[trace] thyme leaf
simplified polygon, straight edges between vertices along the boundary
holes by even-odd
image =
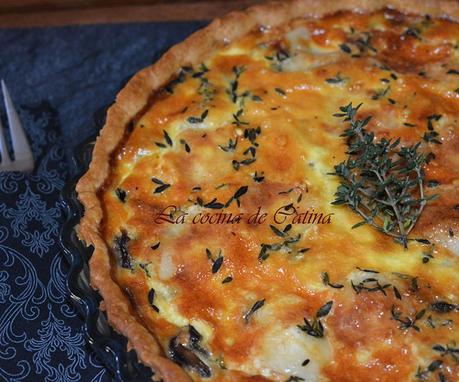
[[[195,124],[202,123],[206,118],[209,112],[209,110],[207,109],[205,110],[204,110],[200,116],[201,117],[197,117],[191,116],[186,120],[191,124]]]
[[[218,145],[224,152],[231,152],[235,150],[237,146],[238,141],[237,137],[234,141],[230,138],[228,142],[227,146]]]
[[[291,228],[290,224],[285,227],[283,231],[278,230],[275,226],[270,225],[271,230],[277,235],[275,236],[283,237],[283,242],[270,244],[262,243],[261,246],[260,252],[258,256],[258,261],[262,262],[268,259],[270,255],[270,252],[280,251],[281,249],[285,249],[291,252],[291,245],[297,243],[301,238],[301,234],[294,236],[289,236],[286,234]]]
[[[187,142],[183,139],[180,139],[180,143],[183,145],[186,152],[189,153],[191,152],[191,149]]]
[[[265,56],[265,60],[266,59],[272,63],[271,68],[276,71],[281,72],[283,71],[284,62],[290,58],[290,54],[285,49],[281,48],[279,48],[275,53],[274,55],[270,56]]]
[[[459,308],[455,305],[444,301],[438,301],[431,304],[430,307],[431,310],[440,313],[449,313]]]
[[[260,173],[259,175],[257,172],[256,170],[255,172],[252,176],[253,180],[257,183],[261,183],[264,179],[265,178],[262,171],[261,175]]]
[[[335,77],[327,78],[325,81],[330,84],[338,84],[343,82],[347,79],[343,77],[342,78],[341,73],[338,72]]]
[[[161,193],[170,187],[171,187],[171,184],[168,184],[157,178],[154,177],[150,180],[153,180],[151,181],[159,186],[155,188],[154,192],[155,194],[160,193]]]
[[[415,313],[414,317],[405,316],[403,318],[402,313],[394,304],[391,309],[391,319],[399,322],[399,329],[403,330],[407,330],[412,328],[418,332],[420,332],[420,328],[417,325],[417,321],[421,319],[426,313],[426,309],[423,309]]]
[[[305,381],[305,379],[301,377],[297,376],[291,376],[286,380],[284,381],[287,382],[300,382]],[[304,364],[303,366],[305,366]]]
[[[359,294],[363,291],[370,292],[376,292],[380,291],[384,296],[387,296],[385,289],[389,288],[392,285],[388,283],[384,284],[381,284],[377,278],[373,277],[369,277],[364,279],[357,284],[354,284],[353,280],[351,280],[351,285],[356,294]]]
[[[459,364],[459,349],[455,341],[451,341],[451,342],[445,345],[443,345],[437,344],[432,347],[433,350],[438,352],[441,353],[442,358],[443,357],[449,354],[456,364]]]
[[[319,308],[314,319],[310,321],[304,317],[304,325],[298,325],[299,329],[305,332],[309,335],[318,338],[322,338],[324,335],[324,328],[322,323],[319,319],[328,315],[333,305],[333,301],[328,301],[326,304]]]
[[[217,273],[220,269],[223,263],[224,258],[222,257],[224,256],[219,256],[214,262],[211,270],[213,274]]]
[[[225,284],[230,282],[234,279],[233,278],[232,276],[227,276],[222,282],[222,284]]]
[[[329,274],[327,272],[323,272],[322,275],[322,280],[324,284],[325,285],[329,286],[335,289],[340,289],[344,287],[344,285],[340,284],[335,284],[330,282]]]
[[[320,308],[319,309],[316,314],[316,318],[319,318],[327,316],[331,310],[331,309],[333,305],[333,301],[328,301],[327,303]]]
[[[263,300],[256,301],[250,309],[243,317],[245,322],[248,323],[252,315],[258,310],[264,306],[265,300],[266,299],[261,299]]]

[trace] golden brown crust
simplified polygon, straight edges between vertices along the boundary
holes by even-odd
[[[110,157],[123,138],[127,126],[147,105],[151,96],[168,82],[183,66],[199,64],[214,49],[241,37],[260,25],[275,26],[297,17],[303,16],[318,17],[341,10],[351,10],[365,12],[373,11],[386,7],[391,7],[401,11],[417,14],[429,14],[435,17],[443,17],[459,21],[459,3],[455,1],[437,0],[347,0],[343,1],[329,0],[297,0],[289,2],[268,3],[252,7],[242,12],[234,12],[221,19],[216,19],[207,27],[193,34],[183,42],[170,49],[157,63],[138,72],[118,94],[115,103],[108,111],[106,124],[101,131],[93,151],[93,158],[88,171],[80,180],[77,186],[78,197],[86,210],[79,227],[79,236],[89,245],[93,245],[95,249],[90,261],[91,283],[94,288],[98,289],[103,298],[110,323],[119,332],[127,337],[143,363],[152,367],[165,382],[178,382],[190,380],[183,370],[163,355],[155,338],[132,314],[129,299],[112,278],[109,252],[99,230],[103,217],[103,209],[97,194],[110,174]]]

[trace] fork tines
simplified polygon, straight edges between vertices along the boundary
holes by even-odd
[[[4,81],[2,79],[1,84],[7,116],[13,151],[14,159],[11,158],[8,152],[8,146],[4,134],[2,125],[0,120],[0,153],[1,157],[0,166],[0,171],[14,171],[29,172],[33,170],[34,166],[34,161],[31,149],[15,108],[12,101],[8,90]]]

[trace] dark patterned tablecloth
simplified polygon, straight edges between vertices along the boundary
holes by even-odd
[[[164,50],[204,24],[204,22],[162,23],[86,26],[11,30],[0,30],[0,75],[6,82],[32,145],[37,168],[31,175],[16,173],[0,173],[0,381],[43,381],[47,382],[110,381],[111,377],[86,343],[82,328],[82,321],[68,301],[65,280],[67,267],[59,246],[58,238],[63,215],[58,202],[60,191],[73,173],[69,156],[74,146],[96,132],[91,122],[92,116],[99,108],[111,103],[123,82],[139,69],[154,62]],[[1,106],[0,118],[6,127],[4,110]]]

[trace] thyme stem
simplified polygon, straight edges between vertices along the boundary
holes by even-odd
[[[348,152],[348,159],[335,166],[335,172],[331,174],[340,177],[341,183],[335,194],[336,198],[332,204],[338,205],[345,204],[362,217],[363,221],[353,226],[355,228],[367,224],[390,237],[407,248],[408,236],[414,227],[428,200],[433,199],[436,195],[426,197],[423,188],[423,181],[424,175],[422,167],[426,162],[426,155],[418,152],[421,141],[409,147],[400,146],[400,138],[389,140],[383,138],[376,140],[374,134],[365,130],[365,126],[370,122],[371,116],[364,119],[357,119],[356,116],[361,104],[354,108],[351,102],[346,106],[340,107],[340,112],[333,115],[337,117],[344,117],[344,122],[350,124],[341,136],[347,138]]]

